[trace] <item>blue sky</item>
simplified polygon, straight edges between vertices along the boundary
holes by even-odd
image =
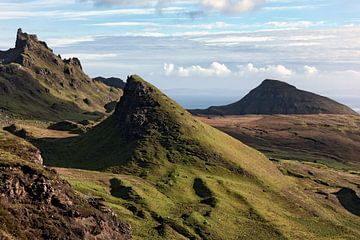
[[[30,0],[20,1],[0,0],[0,49],[6,49],[13,46],[16,29],[21,26],[24,31],[36,34],[58,53],[65,57],[78,56],[89,76],[116,76],[124,78],[129,74],[136,73],[153,83],[188,107],[202,107],[213,104],[221,104],[238,99],[266,78],[274,78],[286,81],[304,89],[326,95],[360,109],[360,1],[356,0],[189,0],[167,0],[157,1],[135,0]]]

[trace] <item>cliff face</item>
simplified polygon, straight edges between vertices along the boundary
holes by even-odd
[[[66,181],[60,179],[55,171],[44,168],[40,164],[42,159],[39,150],[20,138],[15,137],[7,133],[0,131],[0,223],[0,239],[7,239],[113,239],[126,240],[131,239],[131,230],[129,226],[119,221],[115,213],[104,206],[101,201],[90,196],[83,198],[74,192]]]
[[[340,114],[357,115],[357,113],[350,108],[325,97],[301,90],[297,89],[296,87],[280,81],[274,80],[264,80],[261,85],[254,89],[241,100],[232,104],[224,106],[216,106],[203,110],[192,110],[191,112],[195,114],[216,115],[234,115],[257,114],[264,114],[268,115],[275,114]]]
[[[4,109],[12,113],[23,115],[27,117],[44,119],[49,120],[79,119],[90,118],[105,114],[106,110],[104,106],[110,102],[117,101],[121,95],[121,90],[110,87],[98,81],[94,81],[85,74],[83,70],[79,59],[75,58],[66,59],[62,59],[60,55],[55,55],[45,42],[39,41],[36,35],[24,33],[19,29],[17,33],[17,37],[15,47],[6,51],[0,51],[0,94],[0,108]]]

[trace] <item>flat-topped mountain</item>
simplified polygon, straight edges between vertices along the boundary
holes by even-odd
[[[309,92],[297,89],[296,87],[277,80],[264,80],[261,85],[254,89],[238,102],[224,106],[214,106],[204,110],[191,110],[191,112],[195,114],[214,115],[235,115],[258,114],[340,114],[358,115],[355,111],[348,107],[328,98]]]
[[[62,59],[60,55],[55,55],[45,42],[39,41],[36,35],[27,34],[18,29],[15,47],[6,51],[0,51],[0,109],[17,115],[21,115],[27,118],[35,118],[49,120],[56,120],[69,119],[74,120],[94,117],[105,113],[106,109],[103,107],[108,103],[114,101],[118,101],[121,95],[121,90],[110,87],[98,81],[94,81],[85,74],[78,58]]]

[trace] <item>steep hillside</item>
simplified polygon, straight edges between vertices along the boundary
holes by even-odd
[[[276,169],[264,156],[217,130],[206,125],[195,119],[184,109],[153,86],[135,75],[128,78],[124,91],[124,95],[119,102],[113,115],[97,126],[93,130],[71,143],[76,149],[76,154],[71,154],[73,159],[70,163],[72,167],[117,172],[131,172],[142,175],[149,171],[158,171],[165,170],[175,164],[180,164],[195,167],[202,169],[211,166],[239,174],[253,176],[258,175],[262,178],[274,183],[278,181],[281,175]],[[228,149],[218,142],[216,138],[221,138],[229,144]],[[248,160],[247,156],[253,156],[254,160]]]
[[[89,78],[83,71],[80,61],[76,58],[66,59],[63,60],[59,55],[55,55],[45,42],[39,41],[35,35],[31,35],[24,33],[19,29],[17,35],[15,48],[4,51],[0,51],[0,109],[15,114],[23,116],[27,118],[35,118],[47,120],[60,120],[67,119],[74,120],[94,118],[104,114],[106,110],[104,107],[108,102],[118,101],[121,95],[121,91]]]
[[[73,191],[67,182],[59,178],[55,171],[42,167],[42,159],[40,151],[22,139],[13,136],[0,130],[0,239],[8,240],[15,239],[102,239],[111,239],[126,240],[131,239],[131,230],[129,226],[119,221],[113,211],[104,207],[100,200],[90,196],[85,199],[81,197]]]
[[[264,80],[261,85],[254,89],[238,102],[224,106],[216,106],[203,110],[191,110],[192,114],[215,115],[235,115],[258,114],[338,114],[359,115],[350,108],[325,97],[317,95],[313,93],[300,90],[293,86],[281,81],[273,80]]]
[[[62,176],[69,180],[73,187],[84,194],[91,194],[103,198],[106,204],[132,225],[134,239],[205,239],[209,240],[262,239],[358,239],[360,235],[360,220],[357,216],[357,185],[358,177],[346,175],[349,182],[344,181],[336,185],[328,182],[320,170],[308,178],[295,178],[290,174],[297,175],[293,166],[283,165],[280,169],[262,154],[231,137],[195,119],[185,110],[154,87],[137,76],[131,76],[128,80],[122,97],[113,115],[82,136],[62,139],[37,138],[32,136],[32,141],[41,148],[46,166],[66,167],[58,169]],[[326,191],[326,199],[324,194],[318,194],[319,190]],[[341,193],[341,201],[334,193]],[[355,201],[346,202],[349,196]],[[350,189],[343,193],[342,188]]]

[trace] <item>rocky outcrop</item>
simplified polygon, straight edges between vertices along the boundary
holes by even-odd
[[[137,81],[135,77],[132,76],[127,79],[127,83],[124,91],[125,93],[121,100],[117,105],[113,116],[117,118],[117,122],[128,127],[124,128],[126,137],[133,138],[135,139],[147,135],[151,129],[155,129],[159,131],[168,132],[172,132],[168,128],[173,124],[165,123],[171,120],[165,116],[160,116],[167,113],[161,109],[159,109],[160,103],[156,89],[142,81]]]
[[[84,113],[98,112],[102,115],[106,114],[106,109],[103,107],[110,102],[118,101],[121,95],[121,90],[108,86],[101,82],[93,80],[84,73],[80,60],[76,58],[62,59],[60,55],[54,54],[52,49],[49,48],[45,42],[39,41],[36,35],[28,34],[19,29],[17,33],[17,37],[15,47],[6,51],[0,51],[0,94],[0,108],[4,108],[14,113],[30,118],[35,118],[55,121],[81,119],[89,119],[90,117]],[[86,103],[81,99],[87,99],[91,104]]]
[[[262,82],[262,84],[253,90],[238,102],[224,106],[214,106],[204,110],[191,110],[192,114],[215,115],[235,115],[258,114],[264,114],[268,115],[275,114],[339,114],[358,115],[355,111],[348,107],[328,98],[309,92],[297,89],[296,87],[280,81],[268,79]]]
[[[94,170],[105,170],[117,173],[123,172],[142,175],[149,169],[156,169],[160,166],[173,163],[190,164],[194,166],[215,165],[243,175],[246,173],[234,164],[226,160],[218,153],[209,148],[207,144],[203,144],[198,136],[206,134],[202,125],[197,121],[184,109],[154,86],[136,75],[128,77],[124,93],[113,114],[74,142],[71,147],[73,152],[71,161],[73,168],[84,168]],[[51,161],[60,166],[64,166],[62,162],[52,157]],[[84,148],[89,149],[85,152],[76,151]]]
[[[42,162],[40,152],[34,147],[22,140],[0,131],[0,239],[95,239],[113,239],[126,240],[131,239],[131,230],[130,226],[120,221],[114,212],[103,205],[100,199],[95,199],[91,196],[82,197],[75,193],[67,182],[59,178],[55,171],[44,168],[40,165]]]

